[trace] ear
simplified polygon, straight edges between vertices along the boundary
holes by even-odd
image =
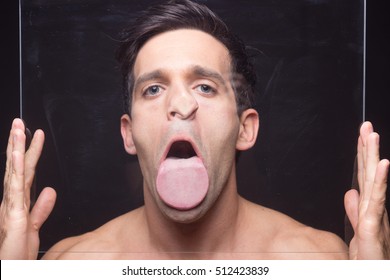
[[[137,153],[136,148],[134,144],[132,132],[132,121],[129,115],[128,114],[124,114],[121,118],[121,133],[123,140],[125,149],[129,154],[134,155]]]
[[[236,145],[236,149],[240,151],[247,150],[254,146],[257,138],[259,126],[259,116],[256,110],[252,109],[248,109],[241,113],[240,120],[240,128],[238,137]]]

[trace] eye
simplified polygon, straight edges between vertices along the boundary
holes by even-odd
[[[149,86],[143,93],[144,96],[154,96],[158,95],[161,91],[162,90],[160,86],[156,85],[151,85],[153,86]]]
[[[201,92],[201,93],[206,94],[210,94],[215,93],[215,89],[212,87],[208,85],[204,84],[198,86],[195,88]]]

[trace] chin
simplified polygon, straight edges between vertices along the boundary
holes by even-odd
[[[162,211],[165,216],[170,220],[173,222],[183,224],[189,224],[197,222],[199,220],[206,214],[207,210],[205,210],[204,205],[201,204],[194,208],[186,210],[180,210],[164,205]]]

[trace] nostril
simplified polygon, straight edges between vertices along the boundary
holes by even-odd
[[[180,93],[182,94],[171,95],[171,97],[169,101],[169,106],[168,111],[170,119],[171,118],[176,118],[184,120],[188,119],[192,119],[194,118],[199,107],[198,103],[196,99],[192,94],[188,93]]]

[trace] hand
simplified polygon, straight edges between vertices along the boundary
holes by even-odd
[[[379,160],[379,135],[373,131],[372,123],[366,122],[361,126],[357,149],[359,192],[353,189],[348,191],[345,196],[345,206],[348,217],[354,230],[354,236],[351,241],[349,251],[350,255],[350,259],[390,259],[390,233],[389,220],[385,205],[386,198],[387,180],[389,165],[388,159]]]
[[[29,148],[26,152],[25,147],[26,140],[24,123],[19,119],[15,119],[12,125],[7,148],[7,155],[3,200],[0,207],[0,259],[36,259],[38,255],[39,243],[39,230],[51,212],[54,206],[56,198],[56,192],[51,188],[46,188],[42,191],[30,213],[30,190],[35,174],[35,169],[43,147],[44,139],[44,134],[42,130],[37,130],[34,135]]]

